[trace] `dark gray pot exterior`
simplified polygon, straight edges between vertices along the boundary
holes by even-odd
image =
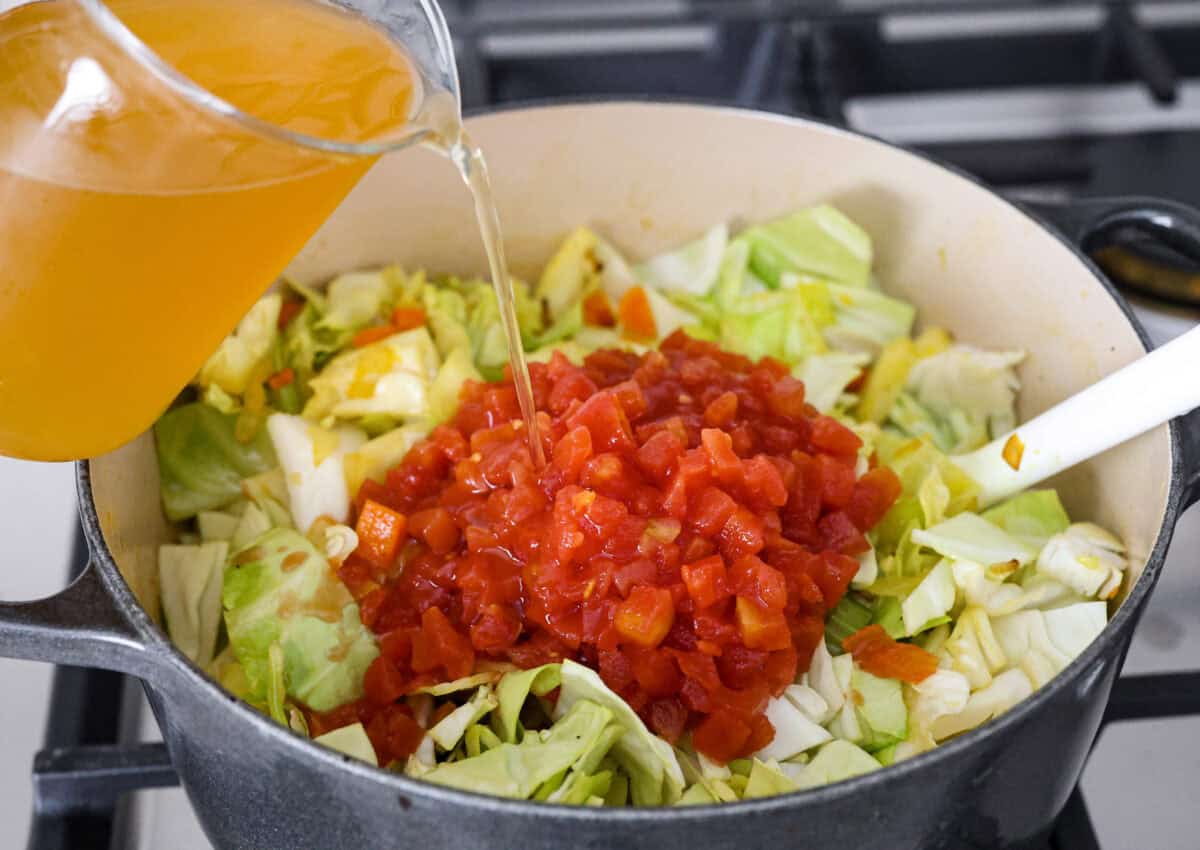
[[[206,831],[221,850],[327,850],[344,847],[359,850],[432,850],[606,848],[661,850],[769,847],[875,850],[960,850],[1020,846],[1041,836],[1065,803],[1077,780],[1129,641],[1134,617],[1117,633],[1110,632],[1105,650],[1045,690],[1039,706],[1011,722],[987,725],[936,758],[921,758],[861,781],[757,803],[658,812],[650,810],[619,816],[603,810],[563,810],[446,793],[430,786],[396,779],[383,782],[375,769],[343,764],[297,739],[296,746],[279,746],[264,740],[260,723],[235,722],[222,700],[196,701],[194,687],[184,681],[147,689],[174,761]]]

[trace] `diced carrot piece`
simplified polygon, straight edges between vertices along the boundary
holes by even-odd
[[[640,584],[632,589],[628,597],[618,606],[614,619],[614,626],[622,638],[643,647],[655,647],[665,638],[674,620],[674,608],[673,599],[669,590]]]
[[[411,307],[398,307],[393,310],[391,317],[391,325],[397,331],[405,331],[421,327],[426,324],[426,315],[424,309]]]
[[[638,285],[628,290],[622,297],[618,306],[618,314],[626,337],[641,340],[651,340],[656,338],[658,334],[657,326],[645,290]]]
[[[356,348],[361,348],[386,338],[396,333],[398,329],[390,325],[365,328],[357,332],[352,339],[352,346]]]
[[[275,390],[280,390],[292,384],[295,378],[295,372],[291,367],[287,367],[271,375],[267,380],[268,385]]]
[[[286,328],[295,317],[302,311],[304,304],[298,300],[283,301],[277,321],[277,327],[282,330]]]
[[[367,500],[358,518],[355,529],[359,543],[356,553],[375,566],[381,569],[387,569],[393,563],[406,529],[406,516],[373,500]]]

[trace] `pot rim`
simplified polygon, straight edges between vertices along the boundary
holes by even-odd
[[[1171,453],[1170,483],[1162,522],[1142,573],[1100,635],[1062,671],[1002,715],[931,750],[876,771],[831,784],[766,798],[698,806],[655,808],[613,808],[561,805],[509,799],[441,786],[376,767],[322,747],[284,727],[232,695],[175,648],[167,636],[142,607],[121,574],[103,536],[92,493],[89,461],[77,463],[77,484],[81,520],[104,585],[145,641],[156,663],[206,699],[219,700],[277,746],[291,747],[306,758],[315,758],[331,769],[345,769],[362,779],[389,784],[405,809],[417,799],[424,803],[472,806],[491,814],[592,824],[614,822],[629,825],[669,822],[684,824],[724,817],[765,815],[793,808],[819,806],[833,800],[866,792],[946,763],[990,737],[1002,735],[1033,718],[1045,703],[1084,674],[1134,622],[1144,601],[1158,579],[1181,507],[1183,459],[1180,425],[1174,419],[1168,424]],[[1091,259],[1038,214],[996,193],[976,177],[925,153],[819,119],[695,99],[594,97],[538,100],[467,112],[469,119],[510,113],[584,107],[628,107],[685,109],[733,113],[745,119],[776,122],[840,135],[849,141],[875,143],[942,168],[986,191],[994,201],[1024,214],[1071,251],[1117,305],[1147,352],[1152,348],[1147,333],[1126,302]]]

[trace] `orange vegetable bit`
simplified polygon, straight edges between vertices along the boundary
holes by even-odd
[[[1017,434],[1013,433],[1008,439],[1002,449],[1002,457],[1009,466],[1014,470],[1019,470],[1023,456],[1025,446]]]
[[[278,391],[292,384],[295,379],[295,372],[291,367],[287,367],[271,375],[267,380],[267,384],[274,390]]]
[[[670,630],[675,614],[672,596],[669,590],[645,585],[633,587],[627,599],[618,605],[613,623],[616,630],[623,639],[640,646],[651,648],[660,644]]]
[[[427,318],[424,309],[413,307],[397,307],[391,314],[391,325],[397,331],[406,331],[425,326]]]
[[[302,310],[304,305],[303,302],[296,300],[283,301],[277,321],[277,325],[280,330],[285,329],[290,323]]]
[[[398,329],[390,325],[385,326],[369,327],[359,331],[355,334],[352,340],[353,347],[360,348],[386,338],[396,333]]]
[[[355,529],[358,539],[356,554],[380,569],[387,569],[393,564],[406,530],[407,521],[404,515],[374,500],[367,500],[358,518]]]
[[[647,294],[641,286],[634,286],[622,296],[618,306],[618,314],[626,337],[631,339],[650,340],[657,338],[658,332]]]
[[[616,323],[616,317],[613,312],[611,304],[606,294],[602,291],[596,290],[585,297],[582,306],[584,322],[589,325],[604,327],[613,327]]]
[[[865,627],[843,640],[842,645],[845,650],[851,653],[856,663],[865,671],[881,678],[893,678],[913,684],[921,682],[937,671],[938,661],[935,656],[917,646],[896,641],[889,636],[882,626],[875,624]]]

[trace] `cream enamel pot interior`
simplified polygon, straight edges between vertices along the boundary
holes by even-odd
[[[1159,428],[1055,480],[1072,516],[1100,521],[1127,540],[1135,563],[1119,609],[1102,636],[1048,686],[996,721],[896,767],[813,791],[734,805],[664,810],[598,810],[519,803],[453,792],[352,762],[288,732],[227,695],[172,648],[157,624],[156,547],[170,535],[160,510],[154,454],[150,435],[80,467],[80,504],[93,561],[79,582],[49,601],[0,605],[0,655],[120,669],[143,678],[175,767],[216,847],[267,850],[355,848],[575,848],[824,847],[862,850],[1015,846],[1043,835],[1075,784],[1148,592],[1156,579],[1177,513],[1190,493],[1196,459],[1178,423]],[[490,161],[514,273],[530,279],[569,229],[587,222],[635,257],[682,242],[720,220],[755,222],[817,202],[832,202],[865,227],[875,241],[877,274],[887,290],[918,304],[921,321],[950,327],[960,338],[985,347],[1026,349],[1020,415],[1027,418],[1144,353],[1146,340],[1124,305],[1066,239],[978,184],[910,152],[850,132],[803,120],[714,107],[641,103],[599,103],[513,110],[474,118],[468,126]],[[390,262],[448,272],[479,273],[485,268],[467,194],[452,169],[429,151],[413,150],[381,160],[308,246],[290,271],[300,279],[317,283],[340,271]]]

